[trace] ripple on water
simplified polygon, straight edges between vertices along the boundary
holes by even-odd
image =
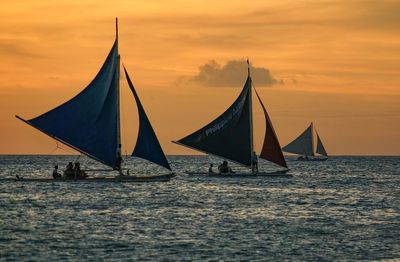
[[[400,258],[400,220],[399,157],[336,157],[320,163],[306,163],[289,160],[293,179],[254,178],[250,179],[221,179],[192,177],[182,174],[186,170],[206,170],[213,157],[169,157],[178,176],[169,183],[128,184],[114,183],[62,183],[24,184],[0,181],[0,257],[6,260],[70,260],[168,260],[297,260],[355,260]],[[16,174],[41,177],[49,176],[50,167],[57,163],[61,166],[76,157],[70,156],[0,156],[0,177],[12,177]],[[144,161],[134,162],[128,160],[127,164],[134,173],[153,173],[160,169]],[[94,168],[99,167],[95,162],[81,158],[82,165]],[[263,162],[262,167],[266,169],[274,168]]]

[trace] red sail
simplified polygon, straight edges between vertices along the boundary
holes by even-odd
[[[283,167],[287,168],[287,165],[284,157],[277,137],[265,107],[263,103],[255,88],[254,87],[255,92],[260,103],[263,109],[266,121],[266,128],[264,142],[261,153],[260,152],[260,157],[266,160],[270,161]]]

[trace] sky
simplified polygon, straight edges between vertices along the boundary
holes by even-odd
[[[0,1],[0,154],[67,154],[71,150],[57,149],[54,141],[15,118],[16,114],[28,119],[35,117],[70,99],[84,88],[96,75],[112,46],[115,36],[115,17],[119,18],[119,51],[165,152],[169,154],[198,154],[170,142],[181,138],[207,124],[228,108],[240,92],[246,79],[246,57],[251,61],[254,84],[264,102],[282,146],[288,143],[303,131],[312,120],[330,155],[400,155],[400,1],[338,0],[333,1],[313,0],[305,1],[269,0],[229,1],[215,0],[123,1],[28,0]],[[137,112],[125,80],[121,78],[121,105],[123,152],[130,153],[136,141],[138,124]],[[260,152],[265,130],[264,116],[259,105],[254,103],[254,121],[255,149]]]

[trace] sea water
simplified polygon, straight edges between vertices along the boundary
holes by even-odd
[[[220,160],[202,156],[168,156],[172,167],[178,175],[169,182],[137,183],[30,183],[0,181],[0,261],[55,261],[60,260],[77,261],[162,260],[166,261],[187,260],[355,260],[400,259],[400,157],[331,157],[327,162],[300,162],[288,159],[293,178],[213,178],[188,176],[185,171],[207,170],[210,162],[217,164]],[[77,156],[0,156],[0,178],[11,178],[17,175],[27,177],[51,177],[52,168],[57,163],[61,169],[70,161],[75,161]],[[124,165],[131,169],[131,174],[147,174],[166,173],[163,169],[142,160],[125,159]],[[84,157],[79,158],[82,168],[105,168]],[[266,162],[260,161],[261,170],[272,170],[276,168]],[[102,176],[103,172],[96,172],[92,176]]]

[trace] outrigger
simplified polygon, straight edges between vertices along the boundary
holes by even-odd
[[[87,182],[91,181],[102,182],[141,182],[168,181],[174,175],[153,129],[125,67],[124,72],[129,86],[137,105],[139,117],[139,130],[136,145],[131,156],[144,158],[169,170],[169,174],[145,175],[129,175],[128,171],[124,174],[125,169],[121,167],[122,160],[121,149],[120,120],[120,56],[118,50],[118,22],[116,18],[116,39],[102,67],[92,82],[77,95],[67,102],[39,116],[29,120],[16,116],[20,120],[49,136],[53,139],[110,168],[102,170],[85,170],[87,171],[114,172],[118,174],[114,177],[91,177],[78,175],[49,178],[23,178],[17,176],[16,181],[33,182],[68,182],[72,181]]]

